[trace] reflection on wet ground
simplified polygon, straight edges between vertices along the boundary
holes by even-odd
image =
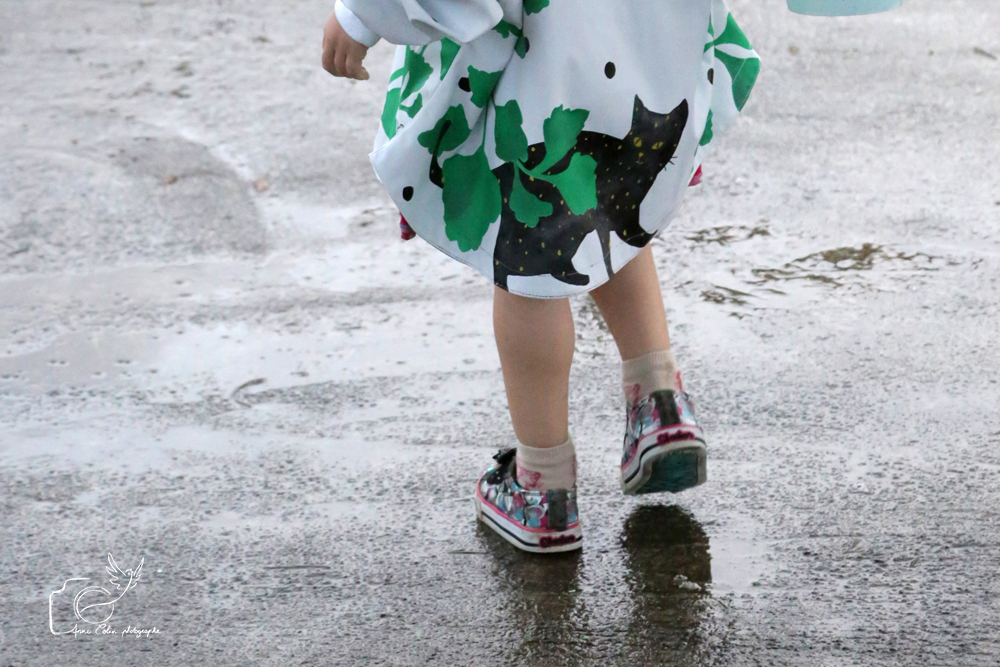
[[[491,575],[498,589],[497,601],[501,606],[500,615],[513,632],[507,647],[507,653],[497,664],[540,664],[557,659],[560,664],[564,664],[579,652],[579,644],[586,635],[586,614],[581,604],[581,575],[584,557],[580,551],[552,555],[551,559],[513,549],[492,532],[481,525],[477,525],[477,533],[488,556],[491,567]]]
[[[902,289],[916,289],[925,282],[928,273],[962,265],[961,259],[930,254],[919,250],[910,251],[870,242],[811,252],[789,261],[780,261],[777,265],[730,267],[728,275],[716,274],[718,281],[708,280],[706,275],[681,285],[702,283],[699,293],[701,300],[727,307],[742,308],[731,313],[741,318],[754,311],[768,306],[787,307],[798,303],[800,298],[809,298],[809,287],[835,288],[839,293],[895,291]],[[684,237],[692,244],[692,249],[718,253],[725,249],[729,261],[753,258],[754,263],[778,253],[787,255],[796,250],[787,239],[778,238],[764,227],[725,226],[705,229]],[[748,244],[746,252],[729,249],[732,244],[754,240],[753,248]],[[703,261],[710,264],[719,260],[706,257]],[[721,284],[736,279],[739,284]],[[775,296],[793,298],[774,300]]]
[[[592,555],[585,551],[545,557],[517,552],[480,525],[477,533],[491,564],[491,575],[497,583],[502,615],[516,631],[502,664],[573,664],[595,650],[602,655],[615,654],[635,664],[692,664],[697,657],[703,624],[710,612],[712,572],[709,539],[699,522],[684,507],[657,504],[636,506],[625,520],[618,537],[624,568],[624,586],[614,586],[611,581],[588,583],[592,576],[586,571]],[[591,615],[586,607],[588,598],[592,606],[619,606],[623,617],[609,627],[590,628]],[[597,600],[581,592],[593,588],[611,599]]]
[[[772,282],[798,280],[818,281],[839,288],[853,277],[844,274],[848,272],[870,271],[878,265],[888,271],[903,272],[936,271],[947,265],[958,265],[957,260],[948,260],[921,252],[906,253],[902,251],[893,251],[878,245],[865,243],[858,247],[844,247],[818,252],[796,259],[780,268],[755,268],[751,272],[757,279],[748,282],[757,286]]]
[[[700,230],[689,235],[684,238],[699,244],[708,244],[715,243],[724,246],[734,242],[745,241],[758,236],[770,236],[770,232],[766,227],[760,226],[750,227],[742,225],[735,226],[721,226]]]
[[[701,295],[703,300],[714,303],[724,304],[747,305],[749,298],[753,298],[753,295],[746,292],[718,285],[713,285],[712,289],[703,291]]]
[[[633,599],[629,623],[629,643],[639,664],[662,664],[696,656],[702,623],[709,611],[707,604],[707,587],[712,580],[709,540],[698,521],[683,508],[672,505],[649,505],[637,507],[627,519],[620,538],[625,554],[626,580]]]

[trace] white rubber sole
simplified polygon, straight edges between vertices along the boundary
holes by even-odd
[[[535,532],[524,528],[513,522],[489,504],[483,501],[477,492],[475,499],[477,517],[480,521],[518,549],[534,553],[555,553],[573,551],[582,547],[582,529],[579,522],[558,533],[553,531]]]
[[[621,473],[621,487],[624,494],[629,495],[663,492],[677,493],[704,483],[707,479],[707,451],[699,429],[685,426],[666,429],[652,433],[640,440],[636,456]],[[686,432],[695,437],[673,441],[669,439]],[[662,439],[668,439],[663,445],[658,442]]]

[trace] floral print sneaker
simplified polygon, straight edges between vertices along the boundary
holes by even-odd
[[[661,390],[642,397],[626,406],[627,419],[621,466],[621,487],[626,496],[659,492],[679,492],[704,483],[707,479],[706,462],[707,456],[703,432],[694,415],[690,397],[683,390],[678,372],[677,381],[678,390]]]
[[[496,462],[479,478],[475,500],[478,519],[516,547],[529,552],[544,553],[570,551],[582,547],[582,532],[578,516],[576,500],[576,488],[544,491],[524,488],[518,484],[516,476],[516,448],[499,451],[494,457]]]

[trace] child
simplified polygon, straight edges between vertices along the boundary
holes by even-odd
[[[687,186],[699,182],[706,146],[739,115],[760,70],[758,57],[721,0],[636,0],[629,2],[585,2],[581,0],[339,0],[324,33],[323,66],[334,75],[368,79],[362,61],[368,48],[382,38],[399,44],[371,163],[403,215],[404,233],[411,229],[440,250],[482,272],[495,282],[494,326],[517,447],[499,453],[477,485],[476,504],[479,519],[520,549],[537,552],[569,551],[583,544],[576,503],[576,456],[568,428],[568,381],[576,334],[567,296],[590,291],[613,335],[620,353],[627,410],[621,476],[623,493],[678,492],[706,481],[705,440],[680,383],[649,241],[672,220]]]

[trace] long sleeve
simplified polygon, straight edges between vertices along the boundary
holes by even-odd
[[[367,28],[361,20],[349,9],[344,5],[343,0],[337,0],[335,7],[335,12],[339,23],[346,33],[354,40],[369,48],[375,45],[380,40],[380,35]]]
[[[504,15],[501,0],[338,0],[368,31],[381,37],[394,44],[426,44],[446,37],[460,43],[467,43],[486,33],[500,22]],[[509,0],[503,4],[511,4]]]

